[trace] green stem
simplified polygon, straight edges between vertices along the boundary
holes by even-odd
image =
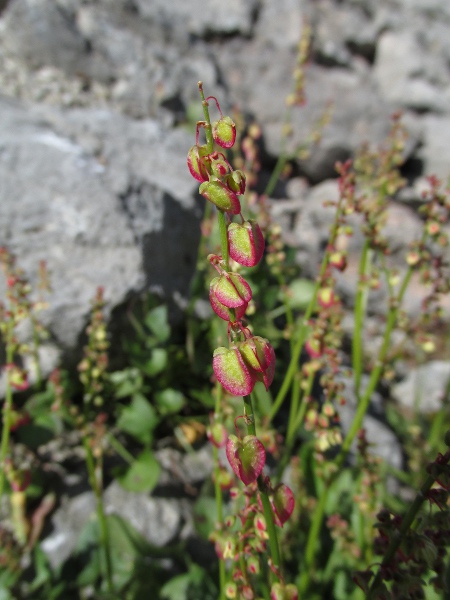
[[[263,511],[266,523],[268,536],[269,536],[269,545],[272,563],[277,571],[280,569],[281,564],[281,560],[273,512],[268,494],[264,491],[265,485],[261,474],[258,478],[258,486],[260,491],[260,495],[263,507]],[[243,397],[244,403],[244,409],[246,420],[248,434],[251,435],[256,436],[255,416],[254,415],[251,395]]]
[[[318,538],[323,520],[325,508],[330,488],[335,478],[340,472],[354,439],[361,427],[363,419],[367,411],[371,397],[379,382],[384,366],[384,362],[390,346],[390,338],[398,316],[399,309],[413,272],[411,266],[406,273],[397,297],[391,301],[391,306],[389,311],[382,345],[379,352],[367,386],[357,408],[357,411],[350,428],[344,440],[340,451],[335,461],[336,471],[323,489],[319,502],[315,509],[313,520],[308,537],[305,559],[305,567],[302,574],[300,591],[305,592],[308,587],[312,572]]]
[[[205,98],[203,90],[203,85],[200,80],[198,83],[199,92],[201,97],[203,110],[205,120],[204,129],[205,127],[206,144],[209,155],[213,152],[214,147],[214,143],[212,133],[211,122],[209,112],[208,103]]]
[[[107,436],[108,442],[118,455],[130,465],[131,465],[135,462],[135,458],[133,456],[123,445],[112,433],[108,433]]]
[[[217,521],[219,524],[223,523],[223,500],[222,491],[220,487],[220,476],[219,455],[218,448],[213,444],[213,457],[215,476],[214,490],[215,490],[216,513]],[[219,581],[220,589],[219,600],[225,600],[226,571],[225,566],[225,561],[219,557]],[[222,395],[222,386],[217,383],[216,390],[216,396],[214,414],[216,415],[220,414]]]
[[[102,487],[96,476],[96,469],[91,447],[87,436],[83,434],[83,445],[85,449],[85,456],[90,484],[94,492],[96,499],[97,516],[100,532],[100,545],[103,550],[105,571],[104,576],[106,580],[109,593],[113,594],[112,563],[110,549],[110,543],[106,517],[104,510],[102,491]]]
[[[11,415],[13,399],[12,389],[11,385],[9,372],[7,371],[6,381],[5,398],[3,409],[3,422],[0,455],[0,502],[3,494],[5,478],[5,460],[8,453],[10,433],[11,423]],[[11,339],[12,335],[12,324],[8,324],[6,339],[6,364],[10,366],[13,362],[14,356],[14,346]]]
[[[329,244],[324,254],[312,297],[304,315],[300,322],[299,330],[296,342],[291,353],[291,359],[284,379],[281,387],[277,395],[268,417],[268,424],[272,421],[280,408],[291,386],[294,377],[298,370],[298,363],[308,330],[308,323],[311,316],[316,307],[318,293],[329,262],[330,250],[333,246],[336,239],[343,208],[342,198],[337,207],[334,223],[331,228]]]
[[[423,503],[426,499],[426,495],[429,491],[435,482],[435,477],[428,476],[409,508],[396,535],[393,535],[390,542],[377,573],[371,585],[366,598],[368,600],[372,598],[382,580],[382,568],[390,564],[402,540],[412,524]],[[442,464],[447,464],[450,459],[450,450],[447,451],[443,458]]]
[[[366,239],[362,250],[359,267],[358,278],[358,287],[355,300],[354,317],[354,330],[352,346],[352,362],[354,378],[354,387],[356,396],[359,401],[360,392],[363,362],[362,339],[363,326],[366,309],[368,294],[368,286],[366,280],[365,281],[370,263],[370,241]]]

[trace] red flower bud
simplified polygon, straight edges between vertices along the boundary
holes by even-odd
[[[265,448],[255,435],[246,435],[243,440],[239,440],[236,436],[230,434],[226,447],[226,452],[229,463],[235,473],[245,485],[248,485],[256,480],[264,468],[266,457]]]
[[[217,379],[230,394],[237,396],[242,396],[249,395],[253,389],[255,382],[252,372],[246,366],[238,349],[235,346],[230,349],[223,347],[219,347],[214,351],[213,360],[213,369]]]
[[[228,308],[237,308],[247,303],[251,300],[252,294],[251,289],[248,283],[239,274],[224,272],[220,276],[213,279],[210,285],[210,290],[218,301],[218,302]]]
[[[211,180],[209,181],[205,181],[200,185],[199,192],[202,195],[208,200],[212,202],[219,210],[233,214],[240,214],[241,210],[241,206],[239,200],[234,192],[224,185],[221,181],[215,180]]]
[[[224,148],[230,148],[234,145],[236,137],[236,127],[232,119],[228,116],[221,116],[221,118],[213,124],[212,132],[215,142],[220,146]]]
[[[237,223],[230,223],[228,230],[229,252],[232,259],[244,266],[252,267],[259,263],[263,255],[265,246],[264,238],[260,228],[256,221],[250,220],[245,222],[241,225]]]

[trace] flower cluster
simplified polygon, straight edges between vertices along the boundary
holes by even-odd
[[[233,147],[236,137],[235,123],[227,116],[223,116],[217,99],[211,96],[204,101],[214,100],[220,115],[220,119],[211,125],[205,121],[197,122],[196,143],[188,152],[187,162],[191,175],[201,183],[199,193],[216,206],[220,213],[229,217],[226,227],[226,255],[220,256],[212,254],[208,257],[211,264],[217,271],[217,276],[211,281],[209,297],[214,312],[222,319],[228,322],[229,347],[220,347],[215,350],[213,358],[213,370],[218,380],[231,395],[246,396],[250,394],[256,382],[261,380],[267,389],[272,383],[275,365],[275,353],[269,341],[253,334],[241,323],[252,296],[252,291],[249,285],[241,275],[231,271],[228,256],[242,266],[255,267],[262,258],[265,246],[263,234],[257,222],[253,220],[244,220],[241,211],[241,204],[238,196],[244,194],[246,187],[246,177],[242,170],[234,170],[223,153],[216,150],[208,142],[202,146],[199,142],[200,128],[205,128],[207,136],[210,132],[214,141],[219,147],[227,149]],[[241,223],[231,221],[232,215],[240,215]]]

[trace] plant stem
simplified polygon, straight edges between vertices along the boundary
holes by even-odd
[[[400,289],[397,298],[392,298],[388,316],[382,345],[379,352],[367,386],[359,403],[351,426],[344,440],[340,451],[335,461],[336,469],[323,489],[319,502],[316,507],[308,537],[305,558],[305,567],[302,574],[300,591],[304,593],[308,587],[312,572],[318,538],[323,520],[325,508],[330,488],[336,477],[339,473],[350,449],[352,443],[362,425],[363,419],[366,413],[373,393],[377,386],[383,371],[385,361],[390,345],[390,338],[397,319],[399,310],[405,293],[414,270],[410,266],[405,275]]]
[[[7,370],[6,380],[5,399],[3,409],[3,422],[0,455],[0,503],[3,494],[5,475],[5,460],[8,452],[11,423],[11,414],[13,398],[9,373]],[[14,354],[14,346],[11,339],[12,335],[12,324],[8,324],[6,339],[6,364],[10,366],[13,362]]]
[[[264,491],[265,485],[261,474],[258,478],[258,486],[260,490],[260,495],[269,538],[269,545],[272,563],[276,570],[280,569],[281,560],[273,513],[268,494]],[[254,415],[251,395],[244,396],[244,409],[246,420],[248,434],[251,435],[256,436],[255,416]]]
[[[288,392],[294,377],[298,370],[298,363],[308,330],[308,323],[311,316],[316,307],[318,293],[329,262],[330,250],[333,246],[337,236],[340,221],[343,209],[343,202],[341,198],[337,207],[334,221],[330,233],[329,243],[324,255],[311,299],[303,317],[300,321],[298,334],[296,342],[291,353],[291,359],[284,379],[281,387],[277,395],[268,417],[268,422],[271,422],[280,408]]]
[[[368,294],[368,288],[366,278],[370,262],[371,253],[370,250],[370,240],[366,239],[361,253],[358,276],[358,287],[355,300],[354,317],[354,331],[352,343],[352,362],[354,378],[354,383],[355,395],[359,401],[360,396],[360,392],[363,362],[362,339],[363,326],[366,309]]]
[[[218,448],[213,444],[213,457],[215,476],[214,488],[215,492],[216,513],[217,523],[223,523],[223,502],[222,491],[220,487],[220,473]],[[225,563],[224,559],[219,558],[219,581],[220,589],[219,600],[225,600],[225,594],[226,576]],[[214,414],[216,415],[220,414],[222,395],[222,386],[217,382],[216,391],[216,396]]]
[[[85,454],[86,462],[90,484],[96,497],[96,501],[97,517],[99,525],[100,535],[100,545],[103,549],[105,570],[104,576],[107,582],[108,592],[112,594],[114,590],[112,576],[112,562],[111,558],[109,534],[104,509],[102,494],[102,487],[96,475],[96,469],[91,447],[87,436],[83,434],[83,445],[85,449]]]

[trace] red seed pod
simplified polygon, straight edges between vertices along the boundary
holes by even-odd
[[[245,396],[250,394],[253,389],[255,383],[253,374],[246,366],[237,347],[234,346],[230,349],[221,346],[214,351],[213,360],[213,369],[218,381],[220,382],[226,391],[235,396]]]
[[[227,186],[238,195],[241,195],[245,193],[246,185],[246,178],[244,173],[240,170],[234,170],[226,176],[224,181]]]
[[[211,305],[215,313],[222,319],[229,322],[234,322],[241,319],[244,315],[248,307],[248,303],[245,303],[235,309],[231,309],[226,306],[219,301],[216,296],[211,281],[209,296]]]
[[[204,182],[208,180],[209,176],[207,165],[205,158],[208,154],[206,148],[201,146],[200,147],[196,145],[196,146],[191,147],[189,151],[188,150],[187,161],[188,167],[191,174],[195,179],[201,182]]]
[[[210,288],[218,302],[228,308],[237,308],[246,304],[251,300],[252,292],[249,284],[248,284],[240,274],[224,272],[220,276],[215,278],[211,281]]]
[[[236,137],[236,127],[232,119],[228,116],[221,116],[220,119],[213,124],[212,132],[214,140],[220,146],[224,148],[230,148],[234,145]]]
[[[264,447],[255,435],[246,435],[242,441],[234,435],[230,435],[226,447],[226,452],[229,463],[235,473],[245,485],[248,485],[256,480],[261,473],[265,465],[266,455]]]
[[[244,266],[252,267],[259,263],[264,253],[265,243],[263,235],[257,222],[253,220],[244,221],[243,225],[236,223],[230,223],[228,230],[229,252],[232,259]]]
[[[252,336],[239,345],[239,349],[247,365],[256,371],[262,373],[268,369],[272,360],[271,344],[267,340],[259,336]]]
[[[284,524],[290,517],[294,509],[295,502],[293,492],[287,485],[280,483],[274,488],[273,497],[273,502],[272,500],[276,524],[282,527]]]
[[[220,181],[213,179],[209,181],[205,181],[200,185],[199,192],[202,195],[216,206],[219,210],[233,214],[240,214],[241,210],[240,201],[234,192],[227,187]]]

